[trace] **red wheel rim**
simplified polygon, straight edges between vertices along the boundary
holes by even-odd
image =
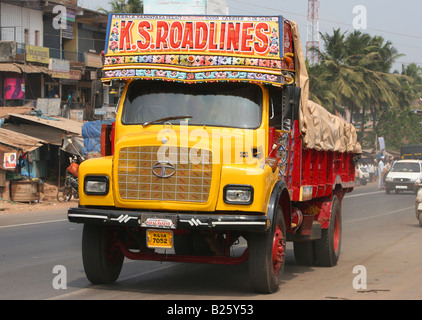
[[[335,216],[334,227],[334,232],[333,236],[334,244],[334,248],[335,252],[337,252],[339,248],[340,238],[340,226],[338,217],[338,213],[336,212]]]
[[[275,275],[279,275],[278,274],[284,262],[285,250],[285,240],[284,235],[282,229],[280,225],[277,225],[274,235],[273,242],[272,258],[273,266],[273,270]]]

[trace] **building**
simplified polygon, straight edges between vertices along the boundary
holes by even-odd
[[[95,108],[104,109],[103,102],[114,101],[113,97],[108,96],[104,99],[102,87],[99,79],[101,75],[102,61],[101,53],[104,48],[107,19],[107,15],[77,6],[77,0],[35,0],[27,1],[5,0],[0,3],[0,106],[20,106],[29,103],[36,107],[38,102],[50,105],[50,109],[55,110],[53,115],[59,115],[76,120],[94,120],[102,117],[95,117]],[[39,101],[39,99],[57,99],[61,100],[47,101]]]
[[[101,120],[107,116],[114,117],[111,113],[107,114],[107,110],[114,110],[115,97],[108,92],[113,88],[103,88],[100,80],[103,61],[101,53],[104,49],[108,15],[79,7],[76,0],[1,0],[0,5],[0,193],[4,198],[8,193],[9,182],[24,176],[30,179],[39,178],[50,180],[63,176],[66,166],[66,151],[62,144],[70,138],[80,138],[83,121],[90,120]]]

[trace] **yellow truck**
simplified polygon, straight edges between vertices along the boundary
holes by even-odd
[[[354,190],[354,161],[361,151],[354,128],[308,99],[308,78],[296,23],[279,16],[208,16],[109,14],[102,82],[107,85],[113,82],[124,83],[113,127],[104,127],[103,157],[83,161],[79,169],[79,206],[68,210],[68,221],[83,224],[82,255],[85,272],[91,283],[109,283],[117,280],[124,259],[227,264],[249,263],[251,287],[257,292],[272,293],[278,290],[284,267],[287,241],[293,241],[295,257],[299,264],[335,266],[339,258],[341,242],[341,201],[345,193]]]

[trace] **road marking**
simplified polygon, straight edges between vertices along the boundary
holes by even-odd
[[[4,226],[0,226],[0,229],[14,227],[25,226],[41,224],[52,223],[58,222],[69,221],[66,219],[62,219],[58,220],[53,220],[47,221],[35,222],[29,223],[17,224]]]
[[[365,220],[374,219],[372,218],[377,218],[393,214],[400,212],[409,210],[414,209],[414,206],[410,207],[409,207],[396,210],[392,211],[382,214],[370,216],[362,218],[345,221],[342,223],[344,224],[352,222],[357,222]]]
[[[90,284],[90,287],[88,287],[67,293],[49,298],[46,299],[49,300],[54,300],[59,299],[68,298],[72,296],[81,294],[97,289],[104,287],[108,287],[113,286],[113,284],[109,285],[94,285]],[[152,273],[175,267],[175,264],[168,264],[170,265],[166,265],[146,271],[135,274],[118,277],[117,283],[120,282],[129,280],[133,278],[139,277]]]
[[[372,192],[366,193],[353,194],[351,195],[347,194],[344,198],[349,198],[361,196],[374,194],[381,193],[385,193],[385,191],[376,191]]]

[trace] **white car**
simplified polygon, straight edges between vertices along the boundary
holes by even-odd
[[[411,159],[407,160],[400,160],[395,163],[390,171],[386,177],[385,181],[386,193],[389,194],[393,189],[397,193],[401,191],[410,191],[417,192],[420,186],[422,186],[422,172],[421,168],[422,162],[421,160],[414,160]]]
[[[356,170],[357,170],[357,180],[358,184],[362,185],[366,185],[369,181],[370,177],[368,170],[364,167],[363,166],[359,166]]]

